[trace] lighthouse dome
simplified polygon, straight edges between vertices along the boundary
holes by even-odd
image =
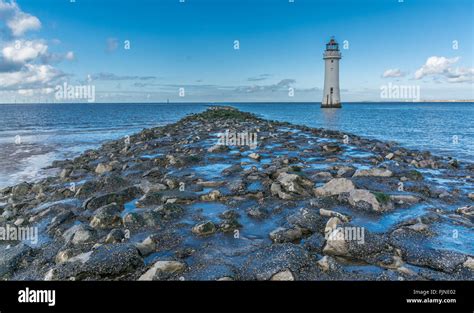
[[[334,51],[338,51],[339,50],[338,45],[338,44],[334,38],[331,38],[329,42],[326,45],[326,50]]]

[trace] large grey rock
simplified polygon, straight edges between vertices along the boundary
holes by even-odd
[[[173,275],[178,274],[184,271],[186,267],[184,263],[176,261],[158,261],[140,277],[138,280],[143,281],[158,280],[162,280],[168,278]]]
[[[461,268],[468,259],[467,255],[458,252],[433,248],[427,244],[426,234],[406,227],[402,227],[392,232],[390,238],[390,244],[395,247],[401,249],[402,258],[408,263],[419,266],[431,268],[435,270],[442,271],[448,273],[452,273]]]
[[[145,265],[143,260],[140,256],[138,250],[131,244],[110,244],[100,246],[87,255],[87,258],[79,258],[74,262],[67,262],[57,265],[52,271],[49,278],[55,280],[67,280],[71,279],[78,280],[93,279],[91,280],[114,279],[125,279],[139,268]]]
[[[277,180],[284,192],[291,193],[295,193],[301,195],[309,195],[306,189],[312,188],[313,184],[311,181],[299,175],[295,174],[291,174],[283,172],[278,175]]]
[[[84,208],[94,210],[109,204],[114,203],[118,205],[122,205],[140,196],[141,196],[142,192],[140,188],[135,186],[131,186],[133,187],[128,187],[118,192],[108,193],[90,198],[84,202]]]
[[[326,219],[319,214],[317,210],[313,209],[303,208],[296,213],[291,215],[287,219],[288,223],[294,227],[300,228],[306,233],[322,232],[324,230]]]
[[[78,224],[71,227],[63,233],[62,237],[66,242],[70,242],[73,244],[91,243],[92,242],[96,239],[96,234],[94,230],[94,229],[87,225],[82,224]]]
[[[210,235],[216,232],[216,228],[214,224],[210,221],[205,221],[207,222],[203,222],[196,225],[192,228],[192,232],[197,235],[201,236],[205,236]]]
[[[360,169],[355,172],[353,176],[354,177],[362,177],[366,176],[379,177],[391,177],[393,174],[390,170],[381,168],[374,168],[370,169]]]
[[[31,254],[33,250],[28,246],[22,243],[21,243],[13,247],[6,249],[2,248],[0,251],[0,278],[9,278],[18,267],[22,260],[26,257]]]
[[[90,222],[90,226],[94,228],[100,229],[104,229],[111,228],[121,225],[121,218],[120,213],[121,215],[122,208],[115,203],[110,204],[102,207],[96,210]]]
[[[272,241],[277,243],[292,242],[299,240],[302,236],[303,235],[301,229],[297,227],[296,228],[288,229],[281,227],[280,227],[270,232],[269,236]]]
[[[350,191],[348,201],[353,207],[360,208],[371,211],[379,212],[382,211],[381,206],[377,199],[375,195],[370,192],[366,190],[360,189],[356,189],[354,190]]]
[[[331,180],[323,186],[318,188],[314,189],[314,192],[316,196],[331,196],[338,195],[342,193],[347,193],[352,191],[356,188],[355,187],[351,180],[344,178],[336,178]]]

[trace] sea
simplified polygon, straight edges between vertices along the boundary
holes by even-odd
[[[343,131],[369,138],[397,142],[407,148],[430,151],[436,155],[453,157],[463,161],[474,162],[474,103],[443,102],[395,103],[345,103],[342,109],[321,109],[319,103],[176,103],[117,103],[111,104],[93,103],[41,104],[0,104],[0,188],[16,184],[23,181],[34,181],[52,174],[47,168],[53,160],[70,159],[76,157],[86,150],[96,148],[106,141],[121,138],[147,128],[159,126],[175,122],[189,114],[202,112],[212,105],[231,105],[243,111],[252,112],[263,118],[290,122],[296,124]]]

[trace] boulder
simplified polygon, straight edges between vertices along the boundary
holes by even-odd
[[[327,152],[328,153],[337,153],[342,151],[342,149],[339,145],[334,143],[335,144],[329,144],[323,145],[323,151]]]
[[[272,281],[294,281],[295,279],[291,271],[287,269],[274,274],[270,279]]]
[[[177,218],[183,214],[185,209],[181,206],[175,203],[167,203],[154,210],[157,212],[161,215],[161,218],[165,220],[169,220]]]
[[[192,232],[197,235],[201,236],[205,236],[210,235],[216,232],[216,226],[210,221],[205,221],[207,222],[203,222],[196,225],[192,228]]]
[[[90,226],[94,228],[101,229],[114,228],[112,227],[120,226],[122,221],[121,216],[122,207],[118,206],[116,203],[112,203],[105,206],[98,208],[95,212],[90,222]]]
[[[185,270],[186,266],[184,263],[176,261],[158,261],[142,275],[140,276],[138,280],[141,281],[162,280],[168,278],[173,275],[181,273]]]
[[[463,264],[463,266],[473,271],[474,271],[474,258],[472,257],[468,257],[466,261]]]
[[[288,229],[281,227],[280,227],[270,232],[269,236],[272,241],[276,243],[293,242],[298,240],[302,238],[302,232],[300,228],[296,227],[297,228]]]
[[[221,194],[219,190],[214,190],[209,193],[210,194],[204,195],[203,195],[200,197],[202,201],[214,201],[218,200],[221,196]]]
[[[474,206],[466,206],[456,209],[456,213],[464,215],[471,217],[474,217]]]
[[[94,230],[94,229],[87,225],[81,224],[76,224],[64,232],[62,236],[65,241],[77,245],[77,244],[90,243],[96,240],[96,234]]]
[[[324,218],[319,214],[317,210],[305,208],[301,208],[297,213],[290,215],[287,219],[288,223],[295,228],[299,228],[306,233],[323,232],[326,222]]]
[[[106,235],[105,243],[107,244],[118,243],[122,242],[125,238],[125,234],[123,230],[119,229],[116,228],[116,229],[111,230],[107,236]]]
[[[295,174],[291,174],[283,172],[278,175],[277,180],[283,190],[288,193],[295,193],[301,195],[306,195],[310,194],[305,189],[310,188],[314,185],[311,181],[299,175]]]
[[[140,253],[140,255],[144,257],[154,252],[156,248],[156,243],[154,237],[155,236],[149,236],[141,242],[135,245]]]
[[[342,221],[337,217],[331,217],[328,221],[327,223],[324,231],[325,235],[328,235],[340,225],[342,224]]]
[[[50,279],[59,280],[100,280],[105,278],[110,279],[118,278],[125,279],[138,268],[142,267],[144,263],[137,250],[132,244],[117,243],[99,246],[86,254],[80,255],[76,261],[81,262],[65,262],[58,265],[54,268],[52,272],[48,275]]]
[[[230,150],[231,149],[227,146],[223,145],[215,145],[211,147],[206,150],[211,153],[215,153],[226,152]]]
[[[339,218],[342,222],[348,222],[350,221],[350,217],[347,216],[338,212],[325,209],[321,209],[320,208],[319,213],[321,216],[330,217],[335,217]]]
[[[99,174],[99,175],[112,171],[112,166],[108,164],[99,163],[95,169],[95,173]]]
[[[342,228],[336,228],[330,233],[326,236],[326,244],[323,249],[323,253],[328,255],[343,256],[348,256],[349,248],[348,249],[348,244],[344,237],[345,236],[341,236],[341,232]]]
[[[257,153],[252,153],[248,155],[249,158],[259,161],[261,158],[261,156]]]
[[[360,189],[355,189],[350,192],[348,200],[350,204],[354,207],[359,208],[370,211],[381,212],[381,206],[377,199],[375,195],[370,192],[366,190]]]
[[[377,177],[391,177],[393,174],[390,170],[381,168],[373,168],[371,169],[362,169],[356,170],[356,171],[353,176],[354,177],[362,177],[366,176]]]
[[[316,196],[331,196],[338,195],[342,193],[347,193],[352,191],[356,188],[355,187],[351,180],[344,178],[334,178],[324,185],[324,186],[314,189],[314,192]]]
[[[118,192],[107,193],[102,195],[92,197],[88,199],[84,202],[84,208],[87,209],[94,210],[106,205],[110,204],[115,202],[118,205],[122,205],[140,196],[142,192],[140,188],[135,186],[131,186],[133,187],[128,187]]]
[[[20,264],[26,257],[32,253],[33,249],[26,245],[22,243],[15,246],[6,249],[1,247],[0,254],[0,279],[7,278],[11,277],[16,269],[18,268]]]
[[[329,271],[338,269],[339,267],[336,261],[333,257],[325,255],[321,259],[316,262],[317,266],[324,272],[328,272]]]

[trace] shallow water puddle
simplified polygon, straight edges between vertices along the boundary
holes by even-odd
[[[222,213],[229,209],[227,206],[219,202],[197,202],[187,206],[186,210],[189,214],[193,215],[198,214],[206,220],[210,220],[215,223],[217,223],[221,221],[218,216]],[[196,223],[196,221],[187,218],[183,221],[191,223]]]
[[[342,213],[348,214],[352,216],[352,223],[359,226],[364,227],[368,230],[372,232],[380,233],[385,232],[400,222],[409,219],[415,218],[420,216],[428,212],[427,209],[434,206],[427,204],[416,204],[408,208],[405,209],[401,208],[395,208],[393,212],[382,213],[382,215],[371,214],[369,213],[358,212],[355,215],[355,212],[348,209],[341,210],[341,214]]]
[[[343,145],[344,149],[344,156],[347,156],[353,158],[367,158],[375,156],[375,154],[371,152],[365,151],[353,146],[347,145]]]
[[[222,176],[221,172],[231,166],[231,164],[219,163],[216,163],[207,165],[200,166],[196,166],[191,168],[197,175],[206,179],[213,179],[218,178]]]
[[[145,209],[137,208],[136,205],[137,201],[141,198],[137,198],[133,200],[126,203],[124,203],[124,209],[121,213],[121,217],[123,218],[125,216],[129,213],[133,213],[142,211]]]
[[[432,225],[432,229],[436,235],[432,238],[429,238],[429,246],[436,249],[442,249],[456,251],[461,253],[466,254],[474,255],[474,230],[470,228],[457,225],[453,225],[444,221],[443,222],[434,224]]]
[[[140,156],[140,159],[147,160],[155,159],[161,157],[165,155],[162,153],[156,153],[154,154],[145,154]]]

